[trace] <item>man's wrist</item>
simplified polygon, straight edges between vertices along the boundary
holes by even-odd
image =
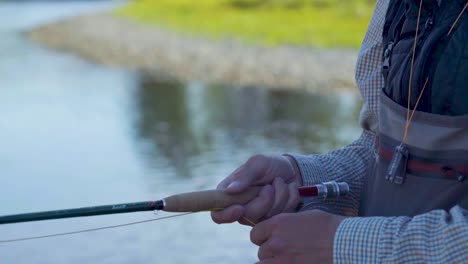
[[[287,154],[283,154],[283,155],[289,162],[293,171],[294,175],[295,178],[300,186],[303,186],[303,182],[301,172],[298,165],[296,160],[291,155]]]

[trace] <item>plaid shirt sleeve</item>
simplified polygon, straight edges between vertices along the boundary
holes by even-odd
[[[456,205],[449,212],[442,210],[435,210],[412,218],[408,217],[355,217],[346,219],[341,223],[335,236],[334,249],[334,263],[468,263],[468,211]]]
[[[360,124],[364,131],[359,139],[345,147],[322,155],[302,155],[290,154],[296,161],[303,178],[304,186],[331,180],[344,181],[350,183],[351,194],[344,199],[324,201],[312,198],[307,200],[303,209],[321,209],[330,212],[350,216],[356,216],[358,212],[361,194],[364,184],[368,165],[373,154],[373,144],[377,127],[378,91],[383,88],[384,82],[381,72],[381,57],[383,52],[382,41],[382,31],[389,0],[378,0],[369,27],[362,44],[357,61],[355,78],[364,102],[360,117]]]

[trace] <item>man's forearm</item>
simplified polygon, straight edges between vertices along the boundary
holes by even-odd
[[[468,211],[456,205],[451,211],[437,210],[413,217],[355,217],[344,220],[340,225],[335,235],[334,248],[334,263],[468,263]]]

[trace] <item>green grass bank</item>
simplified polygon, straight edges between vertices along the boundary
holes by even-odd
[[[130,2],[127,6],[115,11],[117,15],[128,17],[142,22],[177,31],[215,39],[230,38],[238,39],[251,43],[258,43],[264,45],[288,45],[326,47],[349,47],[356,48],[360,45],[370,18],[375,1],[371,0],[196,0],[138,0]]]

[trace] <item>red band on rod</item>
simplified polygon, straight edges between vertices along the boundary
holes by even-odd
[[[299,191],[300,196],[318,196],[318,188],[315,186],[309,186],[305,187],[301,187],[298,189]]]

